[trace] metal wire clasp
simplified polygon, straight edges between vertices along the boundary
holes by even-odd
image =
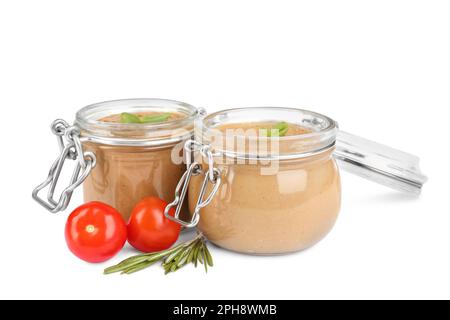
[[[186,153],[186,159],[187,169],[181,178],[176,188],[174,201],[167,205],[164,213],[167,218],[178,223],[187,228],[195,227],[198,223],[200,218],[200,210],[211,202],[217,192],[221,182],[221,173],[219,169],[214,167],[213,156],[209,145],[203,145],[193,140],[188,140],[185,144],[184,149]],[[203,173],[202,166],[198,161],[192,161],[192,154],[197,151],[200,152],[202,156],[208,160],[208,169],[205,174],[194,210],[190,221],[185,221],[179,218],[180,212],[186,196],[191,177],[202,174]],[[212,189],[208,196],[205,198],[206,191],[208,183],[212,184]],[[170,216],[169,212],[172,207],[176,207],[174,216]]]
[[[96,156],[91,152],[84,152],[82,146],[80,139],[80,132],[78,128],[74,126],[69,126],[67,122],[61,119],[57,119],[52,123],[51,128],[52,132],[56,135],[60,150],[60,154],[54,162],[49,171],[47,178],[33,190],[32,197],[41,205],[52,213],[56,213],[66,209],[70,201],[73,192],[87,177],[96,164]],[[58,199],[55,199],[54,194],[56,186],[65,162],[67,159],[78,160],[71,177],[70,184],[61,193]],[[46,200],[39,197],[39,191],[49,186]]]

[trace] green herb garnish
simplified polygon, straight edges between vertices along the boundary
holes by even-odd
[[[167,121],[171,114],[169,113],[163,113],[165,114],[153,115],[147,115],[140,118],[142,119],[140,119],[142,123],[155,123]]]
[[[165,274],[176,271],[189,263],[193,263],[197,267],[198,262],[204,265],[206,273],[209,265],[211,268],[213,265],[212,257],[206,245],[206,240],[202,234],[198,234],[194,239],[180,244],[172,248],[158,252],[145,254],[136,255],[124,260],[118,264],[105,269],[103,274],[109,274],[119,272],[122,274],[130,274],[139,271],[148,267],[159,261],[162,261],[162,266],[165,270]]]
[[[121,123],[141,123],[141,121],[139,117],[137,115],[129,113],[123,112],[125,113],[121,113],[120,118]]]
[[[134,114],[123,112],[125,113],[121,113],[120,118],[120,122],[123,123],[154,123],[163,122],[167,120],[171,115],[170,113],[166,113],[154,115],[150,115],[140,116]]]
[[[270,137],[280,137],[284,136],[287,132],[289,128],[289,126],[287,122],[279,122],[273,127],[269,129],[267,129],[267,136]]]

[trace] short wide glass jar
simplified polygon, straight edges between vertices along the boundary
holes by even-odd
[[[188,104],[171,100],[151,99],[128,99],[103,102],[91,105],[82,109],[77,113],[74,125],[80,129],[83,148],[87,152],[92,152],[96,158],[96,165],[83,183],[85,201],[99,201],[109,204],[118,210],[127,222],[134,205],[146,196],[156,196],[168,201],[172,200],[174,190],[185,169],[182,156],[183,141],[192,137],[194,121],[198,118],[200,111]],[[124,123],[119,120],[122,113],[126,113],[143,117],[149,117],[161,115],[164,121],[151,121],[144,123]]]
[[[246,108],[225,110],[206,116],[195,139],[203,144],[211,146],[215,167],[221,171],[221,183],[211,202],[200,211],[199,230],[204,233],[208,240],[221,247],[234,251],[252,254],[278,254],[292,252],[307,248],[319,241],[332,229],[340,210],[341,192],[339,170],[332,155],[335,147],[337,124],[328,117],[313,112],[296,109],[266,107],[268,108]],[[188,194],[190,211],[193,212],[203,180],[202,176],[192,176]],[[197,161],[203,160],[203,165],[206,171],[208,160],[197,154]]]

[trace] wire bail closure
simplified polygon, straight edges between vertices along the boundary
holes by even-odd
[[[55,213],[65,210],[69,203],[73,192],[78,186],[82,184],[96,164],[96,158],[94,153],[90,152],[84,152],[80,138],[80,129],[74,126],[71,126],[65,121],[61,119],[56,119],[51,126],[52,133],[56,135],[58,144],[60,149],[60,154],[50,168],[47,178],[33,190],[32,195],[33,199],[35,200],[50,212]],[[69,185],[61,193],[58,199],[55,199],[54,195],[57,184],[65,162],[67,159],[78,160],[71,177]],[[49,186],[46,199],[39,197],[39,191]]]
[[[200,210],[211,202],[217,192],[221,182],[221,171],[217,168],[214,167],[213,155],[209,145],[204,145],[193,140],[189,140],[184,144],[184,149],[186,156],[186,163],[187,169],[181,178],[176,188],[174,201],[167,205],[164,212],[165,216],[170,220],[178,223],[187,228],[195,227],[198,223],[200,218]],[[199,162],[193,160],[193,152],[200,152],[201,155],[208,160],[208,168],[205,173],[196,204],[190,221],[184,221],[179,217],[182,206],[185,200],[191,177],[199,175],[203,173],[202,166]],[[212,189],[208,196],[205,198],[208,183],[211,183]],[[170,216],[169,212],[172,207],[176,207],[174,216]]]

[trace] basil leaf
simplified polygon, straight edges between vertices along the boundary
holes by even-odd
[[[155,123],[167,121],[171,114],[169,113],[163,113],[165,114],[153,115],[147,115],[142,117],[141,120],[142,123]]]
[[[141,123],[141,121],[139,117],[137,115],[129,113],[123,112],[125,113],[121,113],[120,118],[121,123]]]
[[[279,130],[279,136],[284,136],[287,132],[289,128],[289,127],[288,123],[284,122],[281,122],[279,123],[274,127]]]
[[[287,122],[279,122],[272,128],[268,130],[267,131],[267,136],[270,137],[280,137],[284,136],[287,132],[289,128],[289,126]]]

